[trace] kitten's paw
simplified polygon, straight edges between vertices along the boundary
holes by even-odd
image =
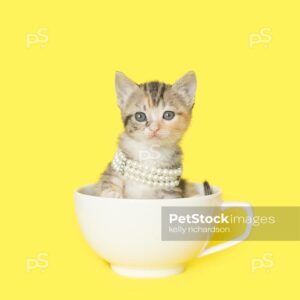
[[[100,195],[101,197],[114,198],[122,198],[123,196],[120,192],[113,190],[103,190]]]

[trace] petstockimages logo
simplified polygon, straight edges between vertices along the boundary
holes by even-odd
[[[224,223],[229,224],[229,216],[225,216],[222,212],[221,215],[213,216],[206,216],[202,214],[195,214],[189,215],[189,214],[185,216],[179,215],[174,213],[169,215],[169,223],[172,224],[175,222],[179,222],[177,223],[182,224],[188,223],[189,224],[209,224],[216,223],[214,224]]]
[[[253,207],[254,216],[245,215],[245,212],[239,207],[231,207],[224,212],[220,207],[178,207],[170,206],[168,207],[162,207],[161,232],[161,238],[166,241],[187,240],[197,240],[202,241],[215,240],[222,241],[240,237],[245,228],[251,226],[252,230],[248,240],[272,240],[277,241],[281,240],[285,241],[289,240],[293,241],[300,240],[300,230],[299,225],[300,211],[300,207]]]

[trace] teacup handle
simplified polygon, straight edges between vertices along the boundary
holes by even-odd
[[[202,252],[200,253],[198,257],[200,257],[208,255],[225,249],[233,246],[239,243],[244,240],[248,237],[250,233],[252,228],[252,224],[251,222],[247,222],[245,231],[239,236],[232,240],[207,248]],[[247,216],[252,219],[253,217],[253,212],[252,208],[250,204],[245,202],[223,202],[221,207],[224,212],[227,208],[238,207],[243,208],[246,212]]]

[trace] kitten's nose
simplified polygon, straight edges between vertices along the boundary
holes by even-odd
[[[153,124],[150,124],[149,128],[151,133],[151,137],[157,136],[156,135],[160,129],[159,125],[155,123],[151,123]]]
[[[151,132],[156,133],[158,131],[159,131],[160,128],[158,124],[154,123],[152,123],[152,125],[151,123],[149,127],[151,131]]]

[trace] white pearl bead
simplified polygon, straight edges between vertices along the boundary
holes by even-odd
[[[162,174],[162,170],[161,169],[157,169],[157,174]]]
[[[163,182],[160,182],[159,185],[161,187],[164,185]]]
[[[153,178],[154,180],[158,180],[158,176],[156,175],[154,175]]]
[[[155,181],[153,182],[153,186],[157,186],[158,183]]]
[[[168,170],[166,169],[164,169],[163,172],[164,175],[167,175],[168,174]]]
[[[169,182],[166,182],[165,185],[167,187],[171,186],[170,185]]]
[[[176,187],[179,183],[179,181],[177,179],[175,182]]]

